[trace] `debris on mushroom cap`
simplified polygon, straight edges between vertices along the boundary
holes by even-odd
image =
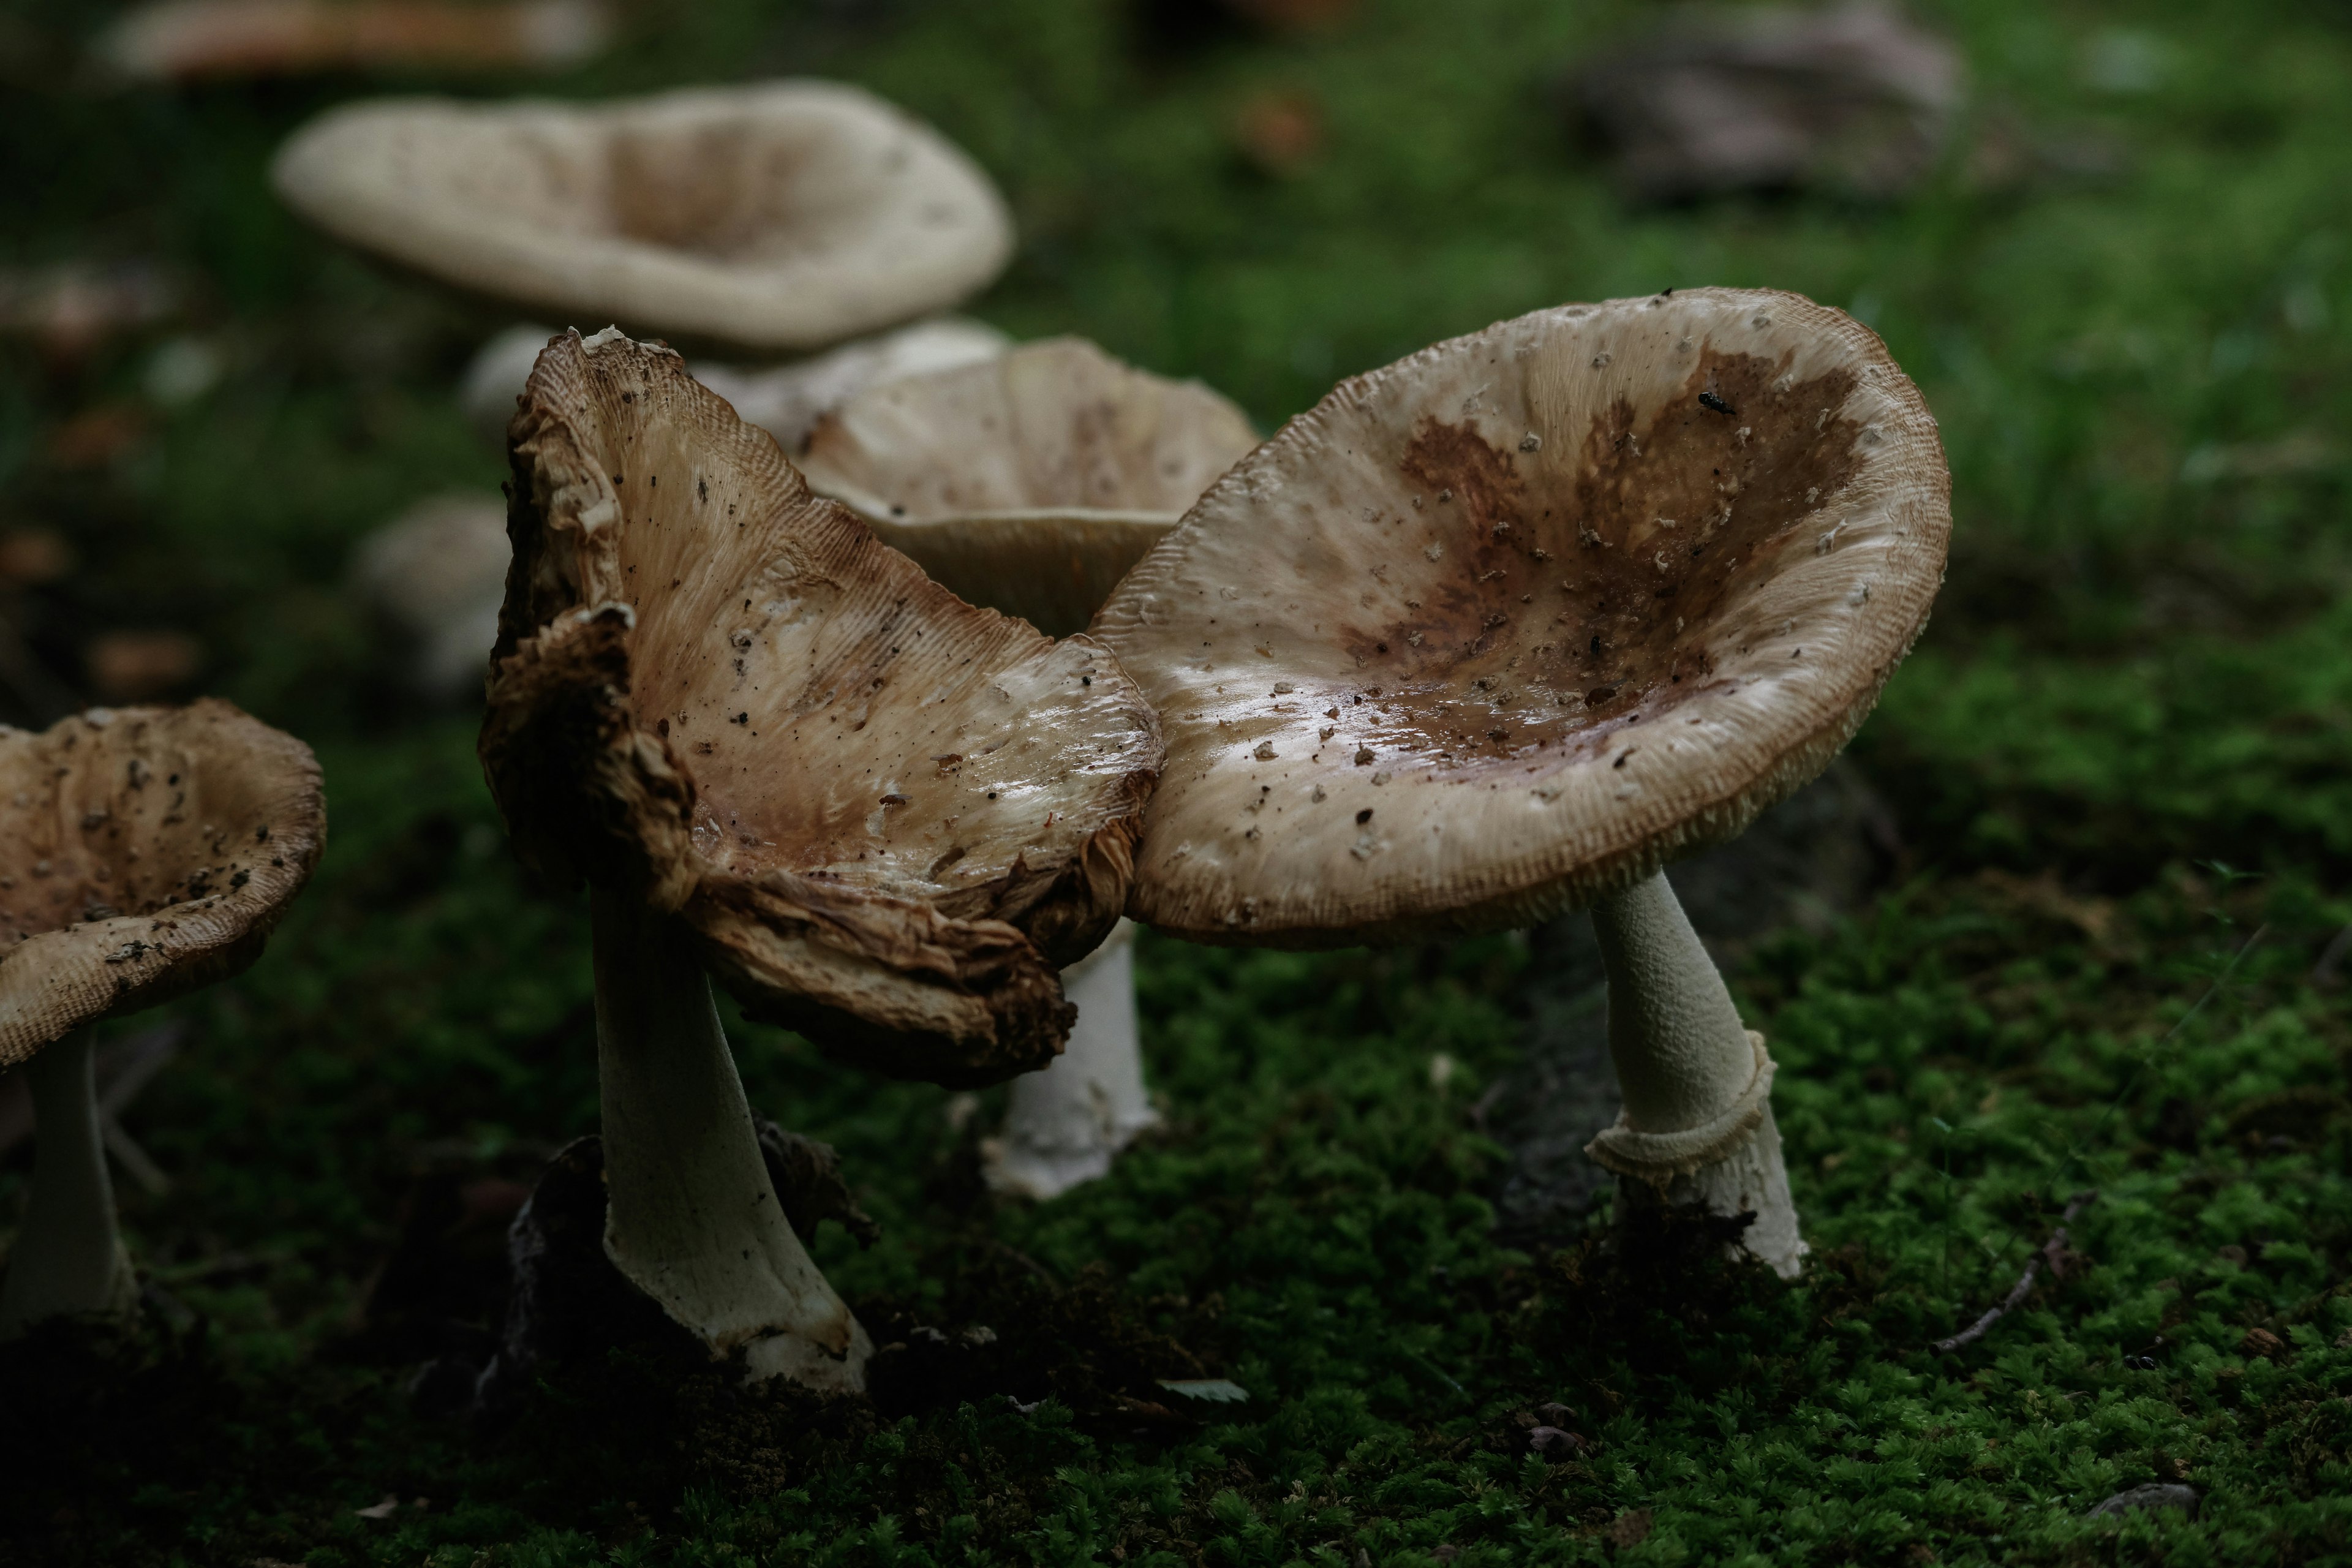
[[[538,101],[484,107],[436,100],[384,100],[333,110],[293,136],[273,162],[272,181],[287,202],[340,238],[465,289],[530,307],[761,350],[817,348],[949,305],[988,284],[1011,257],[1012,228],[1003,200],[975,163],[934,132],[875,97],[845,85],[796,80],[735,89],[697,89],[592,108]]]
[[[1198,382],[1176,382],[1129,367],[1083,339],[1065,338],[1026,344],[985,363],[874,385],[815,424],[800,459],[813,487],[854,507],[885,542],[914,557],[932,576],[968,600],[1017,615],[1053,634],[1082,629],[1114,585],[1218,476],[1258,444],[1246,416],[1230,401]]]
[[[1347,382],[1227,474],[1118,589],[1095,626],[1163,716],[1169,763],[1149,810],[1130,914],[1201,940],[1315,946],[1520,925],[1628,885],[1681,849],[1724,838],[1822,768],[1853,733],[1923,623],[1941,576],[1949,529],[1948,479],[1932,416],[1874,335],[1845,316],[1785,292],[1705,289],[1535,312]]]
[[[706,962],[755,1015],[806,1029],[824,1045],[886,1071],[964,1085],[995,1080],[1050,1060],[1069,1026],[1056,975],[1109,931],[1128,896],[1133,840],[1162,754],[1155,717],[1109,653],[1087,637],[1054,643],[1017,621],[963,604],[883,544],[846,509],[812,494],[775,443],[689,377],[677,353],[609,331],[550,345],[514,426],[513,565],[480,748],[490,784],[524,860],[548,877],[633,889],[698,932]]]
[[[83,260],[39,267],[0,267],[0,335],[30,337],[53,359],[76,362],[109,339],[164,321],[182,310],[186,291],[182,280],[154,263],[136,261],[109,265]]]
[[[614,31],[610,8],[595,0],[511,0],[505,4],[456,5],[431,0],[163,0],[128,11],[97,40],[98,54],[110,68],[135,80],[179,80],[280,76],[334,69],[397,67],[489,68],[554,68],[576,64],[600,52]]]
[[[326,819],[320,769],[308,747],[215,699],[180,708],[94,709],[38,732],[0,728],[0,1068],[18,1064],[84,1023],[154,1005],[243,970],[258,956],[270,928],[309,877],[323,844]]]

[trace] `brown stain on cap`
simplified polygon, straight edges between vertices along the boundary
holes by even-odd
[[[1345,627],[1340,638],[1382,696],[1391,731],[1423,736],[1422,754],[1451,771],[1473,770],[1550,746],[1595,752],[1628,722],[1665,712],[1707,681],[1718,661],[1709,638],[1725,604],[1771,574],[1796,523],[1843,492],[1857,468],[1858,423],[1839,412],[1857,384],[1848,366],[1801,380],[1788,376],[1789,362],[1707,348],[1675,396],[1643,418],[1622,395],[1587,426],[1573,469],[1487,442],[1472,425],[1420,418],[1396,466],[1422,500],[1412,519],[1432,531],[1437,556],[1402,547],[1391,574],[1418,604],[1401,622]],[[1698,401],[1707,392],[1737,412],[1726,415]]]

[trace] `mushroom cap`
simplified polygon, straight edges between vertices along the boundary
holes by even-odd
[[[696,89],[591,108],[538,100],[485,107],[432,99],[383,100],[333,110],[296,133],[273,161],[272,182],[290,205],[340,238],[449,283],[523,306],[761,350],[814,349],[949,305],[986,286],[1010,258],[1013,235],[1005,204],[976,163],[930,129],[870,94],[839,84],[792,80],[743,88]]]
[[[0,727],[0,1068],[21,1063],[85,1023],[144,1008],[241,972],[260,954],[268,931],[311,873],[325,841],[325,811],[320,771],[309,747],[219,700],[203,699],[184,708],[94,709],[37,732]]]
[[[866,389],[816,422],[800,459],[813,487],[854,507],[885,542],[911,556],[933,577],[969,601],[1020,616],[1055,636],[1082,630],[1114,586],[1213,481],[1259,442],[1244,413],[1198,381],[1173,381],[1129,367],[1083,339],[1059,338],[1024,345],[982,363],[893,380]]]
[[[1523,924],[1622,889],[1682,850],[1725,838],[1821,769],[1853,732],[1924,622],[1943,571],[1949,529],[1948,477],[1932,416],[1873,332],[1791,293],[1709,289],[1539,311],[1456,339],[1343,384],[1223,477],[1119,586],[1094,625],[1161,713],[1170,752],[1139,857],[1134,917],[1197,940],[1301,946],[1415,940]]]
[[[1155,715],[1105,648],[1084,637],[1055,644],[1021,622],[964,604],[882,543],[845,507],[813,495],[773,440],[689,376],[677,353],[608,332],[554,340],[533,374],[511,431],[514,550],[480,748],[491,787],[525,862],[551,879],[632,890],[697,931],[706,962],[753,1015],[803,1029],[827,1048],[887,1072],[950,1083],[990,1082],[1051,1060],[1071,1020],[1055,973],[1099,942],[1127,900],[1133,840],[1162,754]]]

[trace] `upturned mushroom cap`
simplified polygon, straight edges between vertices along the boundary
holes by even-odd
[[[965,599],[1020,616],[1055,636],[1081,630],[1119,580],[1216,478],[1257,445],[1257,436],[1238,406],[1197,381],[1176,382],[1129,367],[1083,339],[1065,338],[1027,344],[982,363],[873,385],[815,424],[800,459],[813,487],[854,507],[883,539]]]
[[[95,709],[37,732],[0,727],[0,1067],[15,1067],[84,1024],[143,1008],[241,972],[260,954],[268,931],[310,876],[324,843],[325,817],[320,772],[308,746],[215,699],[180,708]]]
[[[1003,200],[972,161],[929,128],[877,98],[847,86],[796,80],[736,89],[698,89],[593,108],[537,101],[483,107],[436,100],[385,100],[333,110],[295,134],[272,163],[275,186],[290,205],[341,239],[445,281],[519,305],[764,351],[816,348],[947,306],[986,286],[1010,259],[1013,229]]]
[[[555,340],[534,372],[512,429],[514,551],[480,749],[492,788],[525,861],[551,878],[633,890],[698,932],[707,963],[754,1015],[805,1029],[828,1048],[888,1072],[954,1083],[989,1082],[1050,1060],[1069,1026],[1055,970],[1087,952],[1112,926],[1129,891],[1132,845],[1162,752],[1154,714],[1105,648],[1084,637],[1055,644],[1018,621],[965,605],[883,544],[845,508],[813,495],[773,440],[688,376],[677,354],[610,332]]]
[[[1949,528],[1948,478],[1932,416],[1874,334],[1847,317],[1784,292],[1708,289],[1540,311],[1439,345],[1343,384],[1221,479],[1113,595],[1095,626],[1163,716],[1170,755],[1148,816],[1132,914],[1194,939],[1302,946],[1407,940],[1521,924],[1622,888],[1680,850],[1727,837],[1821,768],[1852,734],[1923,624],[1942,573]]]

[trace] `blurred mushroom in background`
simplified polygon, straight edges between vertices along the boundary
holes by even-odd
[[[94,49],[101,64],[122,78],[139,81],[233,79],[368,69],[561,69],[591,59],[608,45],[614,30],[612,8],[595,0],[534,0],[463,5],[409,0],[163,0],[128,11],[98,37]]]
[[[696,378],[730,402],[743,419],[770,432],[789,451],[796,451],[817,418],[871,384],[982,362],[1012,347],[1010,337],[981,322],[952,315],[936,317],[840,345],[825,353],[769,368],[744,368],[698,362],[689,367]],[[461,384],[460,403],[473,426],[503,447],[507,427],[536,358],[555,332],[528,322],[508,329],[491,339],[474,357]]]
[[[803,80],[682,90],[592,106],[532,100],[483,106],[433,99],[376,100],[330,110],[284,143],[270,167],[275,189],[299,214],[349,244],[457,287],[592,330],[606,326],[762,353],[821,349],[949,307],[992,282],[1012,256],[1013,228],[1006,204],[980,167],[935,131],[874,95],[841,84]]]
[[[1022,617],[1054,636],[1081,631],[1124,574],[1217,478],[1258,443],[1240,408],[1201,383],[1171,381],[1124,364],[1087,341],[1068,337],[1024,345],[984,363],[871,386],[819,421],[800,460],[813,488],[848,503],[878,534],[967,601]],[[996,1189],[1044,1200],[1107,1173],[1115,1154],[1158,1118],[1146,1095],[1134,997],[1131,931],[1126,927],[1064,977],[1079,1014],[1066,1052],[1043,1068],[1014,1079],[1004,1129],[983,1145],[983,1173]]]
[[[798,459],[813,488],[850,506],[880,537],[965,600],[1020,616],[1054,637],[1081,631],[1122,576],[1219,476],[1258,444],[1256,433],[1239,406],[1200,382],[1167,379],[1127,365],[1082,338],[1059,338],[1024,344],[985,363],[873,385],[817,421]]]
[[[28,338],[53,365],[71,367],[111,338],[159,324],[178,313],[185,301],[185,289],[169,270],[152,262],[130,260],[110,263],[80,261],[0,268],[0,333]]]
[[[1953,45],[1873,0],[1821,9],[1689,7],[1673,12],[1631,41],[1572,71],[1563,86],[1575,112],[1613,153],[1619,184],[1638,200],[1672,201],[1740,191],[1812,187],[1875,198],[1895,197],[1913,187],[1934,167],[1950,140],[1965,90],[1964,64]]]
[[[730,402],[743,419],[770,432],[790,453],[798,451],[819,419],[869,387],[982,363],[1010,351],[1013,340],[993,328],[961,317],[944,316],[854,342],[815,356],[767,369],[744,369],[704,363],[691,367],[696,378]]]
[[[429,702],[456,703],[479,700],[497,629],[509,553],[504,500],[493,495],[451,493],[420,502],[364,538],[353,552],[350,585],[386,637],[400,686]]]

